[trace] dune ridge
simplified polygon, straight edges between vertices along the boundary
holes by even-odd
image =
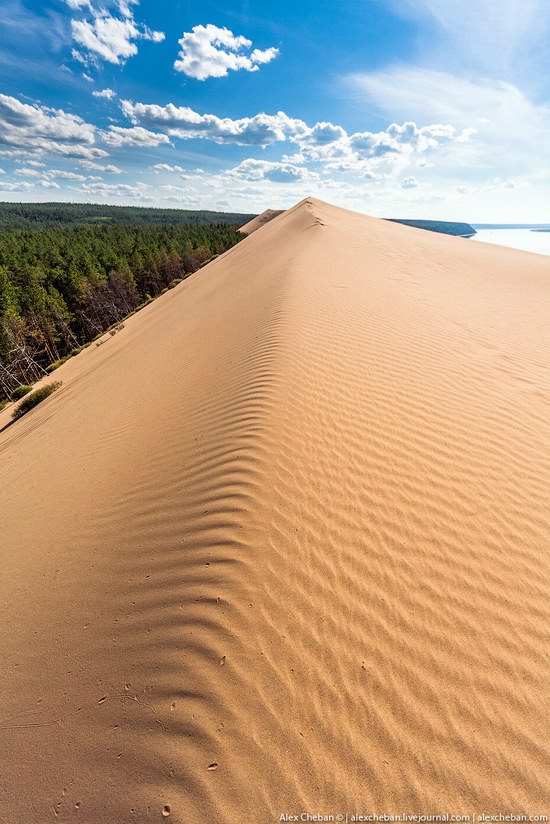
[[[249,235],[261,228],[280,215],[283,214],[284,210],[277,210],[267,209],[255,217],[239,228],[239,232],[246,235]]]
[[[548,813],[548,575],[550,436],[547,320],[550,298],[546,258],[423,232],[345,211],[308,197],[135,316],[104,346],[86,351],[57,370],[64,387],[19,422],[0,433],[2,574],[2,737],[0,802],[6,824],[78,821],[271,822],[284,813]]]

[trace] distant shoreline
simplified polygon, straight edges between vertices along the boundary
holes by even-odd
[[[401,219],[388,219],[389,221],[412,227],[454,236],[470,238],[476,234],[476,230],[472,225],[462,222],[439,221],[431,220]]]

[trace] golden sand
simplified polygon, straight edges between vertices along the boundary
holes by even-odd
[[[122,332],[64,364],[55,374],[64,386],[0,436],[1,631],[0,794],[1,824],[172,822],[191,824],[275,823],[283,813],[548,814],[548,654],[550,503],[550,267],[548,258],[386,223],[307,198],[127,321]],[[0,427],[10,421],[10,409],[0,413]]]

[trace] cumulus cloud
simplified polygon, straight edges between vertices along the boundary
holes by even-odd
[[[161,42],[164,38],[164,33],[152,31],[146,28],[139,28],[132,18],[120,19],[108,15],[95,17],[93,21],[77,20],[72,20],[72,32],[74,41],[85,49],[84,53],[75,50],[72,56],[86,63],[89,55],[98,56],[104,60],[117,65],[125,62],[128,58],[137,54],[138,48],[134,41],[141,39],[151,40],[155,42]]]
[[[184,169],[178,165],[171,165],[164,163],[156,164],[152,167],[156,173],[165,172],[177,172],[179,173],[184,172]]]
[[[412,189],[416,188],[420,185],[418,180],[414,177],[407,177],[401,181],[400,185],[402,189]]]
[[[113,89],[108,88],[101,90],[94,90],[92,93],[93,96],[97,98],[107,99],[110,100],[117,96],[117,94]]]
[[[374,158],[393,158],[409,156],[415,153],[422,154],[431,149],[437,148],[440,144],[451,141],[465,142],[475,130],[463,131],[458,132],[453,126],[440,124],[436,124],[420,127],[414,121],[408,121],[400,125],[393,122],[386,130],[378,132],[358,132],[349,137],[349,146],[359,159]]]
[[[300,143],[305,146],[323,146],[333,144],[343,140],[347,137],[347,133],[341,126],[335,125],[329,122],[318,122],[310,129],[306,129],[300,137]]]
[[[33,184],[23,181],[15,183],[8,182],[4,182],[0,180],[0,191],[5,192],[24,192],[28,191],[33,188]]]
[[[43,173],[48,177],[56,178],[75,181],[82,181],[86,180],[86,176],[81,175],[73,172],[62,170],[52,169],[47,171]]]
[[[509,219],[522,210],[533,215],[533,204],[547,197],[542,175],[547,167],[547,137],[550,126],[550,106],[542,93],[549,53],[550,5],[544,0],[493,0],[481,4],[473,0],[382,0],[398,14],[419,19],[416,59],[413,54],[408,65],[400,62],[346,78],[347,90],[362,105],[390,117],[451,124],[463,132],[454,139],[453,152],[443,148],[438,159],[437,172],[427,172],[434,185],[439,185],[448,201],[454,191],[471,196],[469,203],[472,213],[491,208],[494,218]],[[486,184],[487,175],[521,181],[530,186],[531,202],[526,191],[505,192],[503,188],[491,194]],[[462,201],[459,209],[467,208]]]
[[[108,154],[105,150],[93,147],[73,146],[62,144],[57,144],[54,146],[43,146],[44,151],[52,153],[56,153],[64,157],[77,159],[84,158],[102,158],[108,156]]]
[[[200,114],[188,107],[178,107],[171,103],[165,106],[153,104],[135,103],[124,99],[121,104],[123,112],[133,124],[161,130],[171,136],[182,138],[205,138],[221,144],[230,143],[246,146],[250,145],[267,146],[299,134],[307,132],[307,126],[303,121],[290,118],[283,112],[279,112],[275,115],[260,113],[251,117],[237,119],[221,118],[213,114]]]
[[[42,173],[35,169],[25,167],[20,169],[16,170],[15,174],[19,176],[30,177],[41,177]]]
[[[149,199],[147,196],[147,185],[139,183],[134,185],[99,183],[92,182],[92,183],[82,183],[79,189],[83,192],[104,198],[120,198],[124,197],[143,200]]]
[[[302,181],[313,176],[311,172],[304,168],[287,162],[276,162],[266,161],[249,158],[241,162],[238,166],[228,171],[228,175],[249,181],[267,180],[277,183],[293,183]]]
[[[48,169],[42,168],[40,169],[24,167],[15,171],[15,174],[19,176],[35,178],[41,178],[41,182],[43,180],[55,178],[74,181],[85,181],[87,177],[77,173],[69,171],[57,169]],[[43,168],[45,164],[40,163],[39,166]]]
[[[23,131],[32,131],[34,136],[42,137],[48,139],[60,139],[67,142],[77,142],[94,143],[94,127],[90,124],[85,123],[81,118],[75,115],[37,105],[32,105],[21,102],[15,98],[0,94],[0,113],[4,133]]]
[[[460,131],[455,140],[457,153],[448,166],[449,174],[453,175],[459,165],[462,181],[468,182],[467,177],[478,179],[480,169],[499,175],[536,174],[546,162],[545,146],[550,125],[550,107],[534,102],[523,91],[513,84],[484,78],[472,79],[425,68],[408,66],[394,66],[384,70],[356,76],[350,80],[353,89],[366,101],[380,111],[406,117],[415,117],[453,124]]]
[[[0,149],[0,157],[10,158],[15,160],[17,162],[31,162],[27,158],[31,157],[32,153],[30,150],[16,149]],[[0,145],[2,142],[1,137],[0,139]]]
[[[46,179],[44,179],[39,181],[39,185],[43,187],[43,188],[52,189],[59,189],[61,188],[57,182]]]
[[[241,35],[235,35],[228,29],[209,24],[194,26],[191,32],[184,32],[179,42],[180,48],[179,57],[174,63],[175,70],[195,79],[202,80],[213,77],[226,77],[229,71],[244,70],[250,72],[258,71],[260,65],[268,63],[278,56],[279,50],[274,47],[263,50],[255,49],[251,51],[252,41]]]
[[[271,116],[265,113],[239,119],[221,118],[212,114],[200,114],[188,107],[178,107],[173,104],[163,106],[122,100],[121,106],[124,113],[137,128],[157,129],[157,133],[183,139],[202,138],[221,144],[232,143],[237,145],[266,147],[279,142],[289,141],[299,146],[299,153],[284,157],[284,162],[296,168],[307,161],[324,164],[327,170],[347,172],[355,171],[364,177],[376,178],[376,166],[385,163],[397,174],[414,158],[447,143],[467,141],[473,133],[472,129],[459,130],[450,125],[440,123],[419,127],[412,120],[401,124],[393,123],[383,132],[357,132],[349,135],[343,127],[327,122],[319,122],[310,127],[304,121],[288,117],[283,111]],[[285,173],[280,170],[272,172],[282,179]]]
[[[0,94],[0,144],[31,154],[52,153],[68,157],[92,158],[105,156],[107,152],[94,146],[96,134],[96,128],[76,115],[43,106],[27,104],[7,95]]]
[[[86,158],[105,157],[107,152],[95,147],[96,129],[91,123],[86,123],[82,118],[59,109],[52,109],[45,106],[31,105],[4,94],[0,94],[0,144],[11,148],[3,150],[13,156],[38,155],[48,153],[61,155],[65,157]]]
[[[115,174],[119,174],[123,173],[123,169],[113,164],[98,164],[97,162],[86,160],[81,160],[80,165],[89,170],[94,170],[99,171],[105,173]]]
[[[155,147],[161,144],[166,144],[171,142],[165,134],[154,132],[142,127],[137,126],[129,128],[114,126],[110,126],[108,130],[101,132],[101,137],[109,146],[116,147],[126,146],[135,147]]]
[[[137,22],[130,7],[137,0],[118,0],[117,6],[121,16],[116,16],[104,8],[96,9],[89,3],[85,3],[75,0],[76,4],[70,7],[76,9],[87,7],[90,13],[91,19],[72,19],[71,26],[73,40],[80,49],[73,49],[73,58],[86,64],[96,62],[101,59],[116,65],[123,64],[128,58],[138,54],[137,40],[148,40],[158,43],[165,39],[165,33],[158,31],[154,31],[145,25]]]

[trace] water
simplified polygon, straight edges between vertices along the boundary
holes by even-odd
[[[536,232],[524,228],[522,229],[478,229],[476,234],[472,240],[506,246],[533,252],[544,255],[550,256],[550,232]]]

